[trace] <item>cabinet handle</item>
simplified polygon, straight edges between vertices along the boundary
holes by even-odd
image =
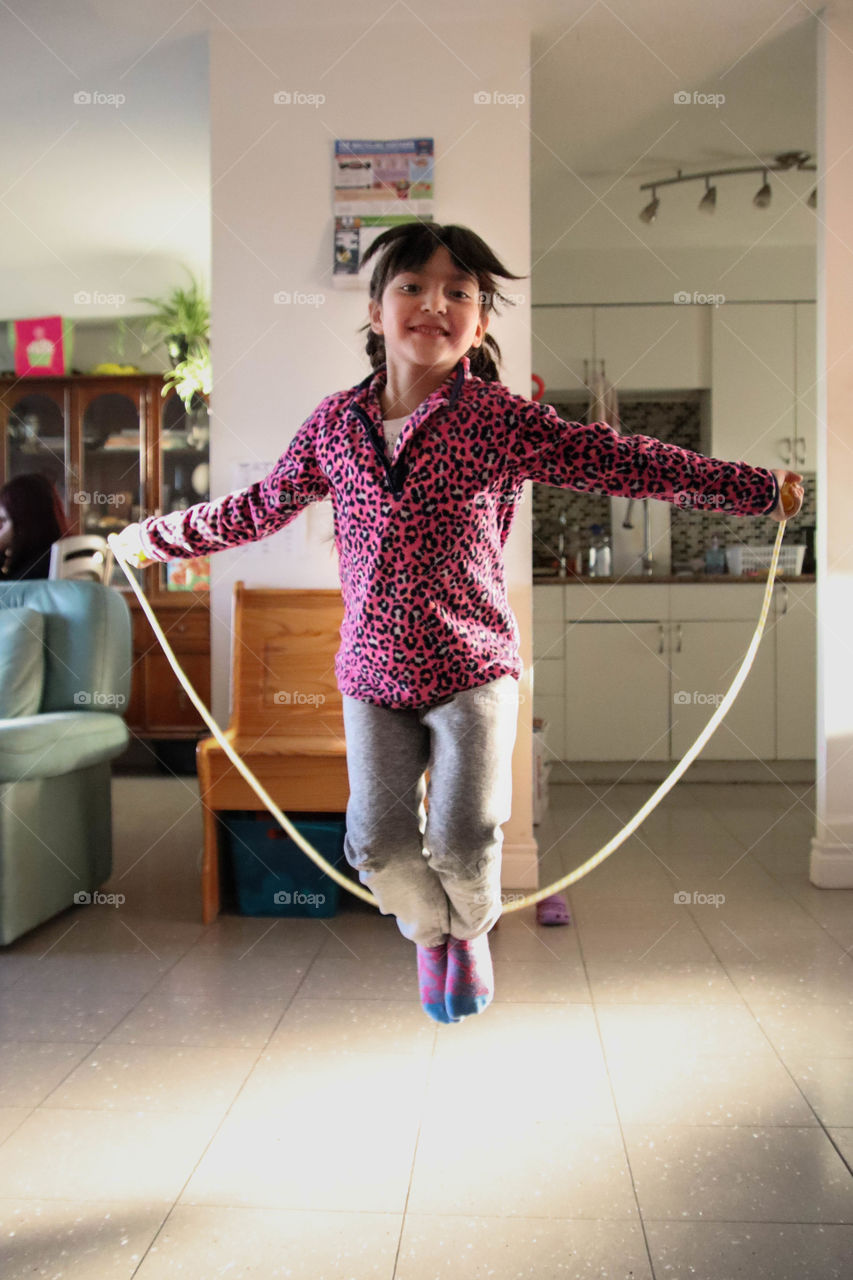
[[[781,613],[781,617],[788,613],[788,589],[786,584],[781,584],[781,588],[783,600],[783,607]]]
[[[798,465],[805,465],[806,460],[805,437],[794,437],[795,460]]]
[[[658,655],[663,655],[664,651],[665,630],[663,624],[659,623],[658,625],[659,629],[659,644]]]
[[[681,653],[682,649],[682,628],[681,624],[677,624],[676,631],[676,653]]]
[[[792,455],[792,437],[785,437],[778,441],[779,448],[778,450],[781,460],[787,464],[791,463]]]

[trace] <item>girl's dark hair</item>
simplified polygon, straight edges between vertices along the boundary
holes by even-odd
[[[13,532],[12,541],[8,551],[7,574],[12,577],[28,568],[56,541],[67,532],[67,522],[58,493],[48,477],[39,473],[24,473],[10,479],[0,489],[0,503],[5,509],[11,521]]]
[[[369,297],[380,302],[386,285],[401,272],[421,270],[440,246],[446,247],[455,265],[478,280],[481,314],[496,312],[496,300],[514,306],[513,299],[500,293],[497,287],[496,276],[509,281],[526,278],[510,273],[486,243],[469,228],[456,225],[440,225],[430,222],[414,221],[393,227],[376,238],[364,255],[364,262],[378,254],[370,282]],[[487,331],[480,346],[468,350],[471,373],[487,381],[499,381],[500,348],[494,337]],[[373,332],[369,324],[361,328],[368,331],[366,351],[374,369],[386,362],[384,336]]]

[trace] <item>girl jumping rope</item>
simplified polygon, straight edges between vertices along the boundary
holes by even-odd
[[[488,935],[501,913],[500,869],[503,825],[510,816],[511,772],[521,670],[518,624],[508,604],[502,553],[526,480],[583,491],[662,500],[744,516],[791,517],[802,504],[801,475],[708,458],[648,436],[621,436],[608,425],[564,422],[551,407],[512,393],[499,379],[500,348],[486,328],[501,296],[496,282],[516,279],[478,235],[464,227],[412,222],[380,234],[365,257],[376,257],[369,289],[366,350],[373,370],[358,386],[329,395],[306,420],[267,478],[224,497],[129,526],[119,535],[120,551],[131,564],[193,557],[255,541],[282,529],[309,503],[331,497],[345,612],[334,668],[343,703],[350,794],[346,815],[345,855],[384,913],[396,915],[399,931],[416,945],[420,1000],[429,1017],[446,1024],[483,1011],[495,994]]]

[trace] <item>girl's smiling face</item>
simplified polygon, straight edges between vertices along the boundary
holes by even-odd
[[[476,277],[459,269],[445,246],[440,246],[422,268],[400,272],[386,285],[380,302],[369,301],[371,329],[384,337],[386,356],[389,363],[406,364],[414,368],[449,372],[470,349],[481,344],[489,320],[479,303],[479,285]]]

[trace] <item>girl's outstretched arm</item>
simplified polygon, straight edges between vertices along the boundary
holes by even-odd
[[[263,480],[214,500],[196,504],[188,509],[150,517],[126,528],[119,537],[120,551],[126,548],[136,564],[175,559],[188,559],[260,540],[284,528],[309,504],[327,497],[331,488],[319,465],[316,454],[317,433],[324,421],[325,400],[304,424],[269,474]]]
[[[532,480],[550,485],[623,497],[657,498],[685,508],[741,515],[773,514],[780,506],[780,484],[773,470],[712,458],[648,436],[621,434],[605,423],[587,424],[563,421],[552,407],[511,396],[514,412],[510,411],[507,445],[507,471],[514,480]]]

